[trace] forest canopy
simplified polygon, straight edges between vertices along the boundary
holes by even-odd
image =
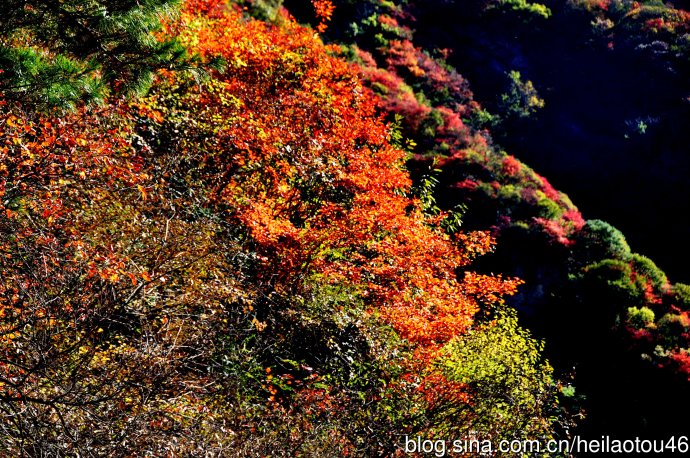
[[[67,0],[58,2],[9,0],[0,5],[0,425],[0,455],[21,456],[401,456],[402,438],[550,441],[588,432],[598,437],[611,424],[649,435],[673,426],[660,409],[686,388],[690,373],[690,286],[673,282],[618,229],[602,219],[586,219],[565,193],[501,145],[550,115],[560,86],[545,86],[542,74],[513,55],[516,41],[560,29],[553,24],[586,24],[582,47],[606,44],[600,51],[682,70],[687,13],[651,2],[453,2],[221,0]],[[638,141],[657,128],[651,119],[638,118],[625,140]],[[482,55],[496,60],[485,81]],[[448,37],[460,37],[457,48],[446,47]],[[676,54],[657,53],[659,41]],[[472,65],[467,76],[458,52]]]
[[[506,295],[514,294],[520,280],[472,272],[472,261],[493,249],[494,241],[487,232],[448,232],[441,223],[448,217],[414,195],[397,126],[384,122],[353,65],[336,56],[338,48],[324,45],[312,30],[285,18],[279,27],[247,18],[223,1],[189,1],[174,16],[167,3],[105,5],[93,2],[27,5],[5,25],[1,163],[2,191],[1,238],[0,442],[4,453],[36,455],[95,454],[117,456],[140,452],[186,456],[207,453],[262,456],[267,453],[353,456],[396,453],[401,432],[429,435],[465,429],[471,420],[488,437],[513,435],[526,412],[496,425],[490,417],[499,413],[473,410],[472,404],[484,394],[471,386],[478,373],[466,372],[460,381],[440,369],[439,358],[452,357],[469,329],[491,329]],[[530,366],[544,409],[531,431],[543,438],[552,436],[561,419],[550,369],[534,351],[504,368],[510,373]],[[182,55],[194,55],[211,77],[202,84],[173,69]],[[151,91],[124,99],[122,89],[157,69]],[[538,347],[513,319],[491,333],[520,336],[520,342],[537,352]],[[89,80],[109,86],[100,105],[88,105]],[[60,115],[32,108],[55,101],[75,109]],[[84,43],[73,27],[87,27],[95,35]],[[31,38],[26,49],[18,47],[20,34]],[[211,65],[219,60],[227,63],[222,72]],[[460,423],[448,412],[464,412]],[[16,92],[23,83],[33,90]],[[465,349],[457,357],[473,357]]]

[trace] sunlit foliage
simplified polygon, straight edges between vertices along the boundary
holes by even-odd
[[[0,327],[0,434],[4,454],[33,456],[81,454],[124,456],[143,451],[158,456],[304,454],[314,456],[393,455],[401,433],[431,434],[439,424],[432,410],[443,405],[432,399],[436,384],[443,386],[453,407],[466,409],[484,395],[435,371],[436,361],[448,342],[458,342],[473,325],[478,310],[492,311],[521,284],[518,280],[471,272],[472,260],[494,249],[489,233],[446,231],[447,213],[430,210],[413,194],[398,133],[378,116],[376,100],[362,87],[357,70],[337,56],[337,47],[324,45],[313,31],[285,18],[281,27],[247,19],[222,1],[188,1],[177,21],[169,22],[161,33],[176,37],[206,65],[225,62],[223,71],[210,69],[210,79],[202,83],[182,73],[159,71],[153,92],[130,101],[110,99],[101,107],[81,106],[73,113],[59,118],[4,99],[0,121],[1,235]],[[519,418],[499,422],[494,411],[473,413],[471,421],[491,423],[507,437],[518,431]],[[330,2],[320,2],[317,12],[325,25],[332,14]],[[535,383],[541,384],[542,366],[530,357],[524,362],[537,364]],[[544,417],[544,431],[558,419]],[[526,347],[537,349],[516,329]],[[458,349],[458,358],[473,356]]]
[[[180,68],[191,65],[191,60],[177,41],[171,37],[160,41],[155,35],[160,29],[162,21],[172,17],[180,3],[176,0],[148,0],[141,3],[117,0],[74,0],[67,2],[57,2],[50,0],[5,0],[0,7],[0,92],[6,100],[26,101],[27,106],[73,108],[81,102],[103,101],[108,93],[143,93],[149,88],[155,71],[160,68]]]

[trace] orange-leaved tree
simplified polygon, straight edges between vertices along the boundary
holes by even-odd
[[[209,194],[209,203],[248,229],[251,242],[263,261],[260,277],[271,290],[287,293],[299,291],[306,277],[318,272],[332,281],[346,281],[358,286],[371,304],[408,340],[426,346],[443,343],[468,328],[479,305],[479,297],[492,299],[515,290],[516,282],[483,276],[483,286],[477,289],[478,275],[458,275],[476,254],[491,250],[487,234],[465,234],[459,244],[425,216],[419,203],[409,197],[410,181],[404,166],[406,152],[390,143],[390,129],[377,115],[372,97],[365,95],[355,69],[334,55],[337,50],[323,44],[310,30],[288,21],[279,31],[258,21],[243,22],[238,13],[225,8],[213,8],[214,13],[200,22],[194,9],[188,9],[175,30],[199,54],[208,59],[220,56],[228,62],[226,70],[204,86],[188,85],[172,77],[162,89],[141,104],[151,119],[161,119],[150,134],[180,157],[194,161],[194,176]],[[160,96],[170,91],[178,97]]]

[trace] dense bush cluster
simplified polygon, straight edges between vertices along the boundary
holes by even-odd
[[[582,405],[597,416],[600,374],[615,365],[622,386],[630,372],[652,386],[684,387],[690,375],[690,285],[672,284],[651,259],[633,252],[622,233],[602,220],[585,220],[572,202],[535,171],[494,143],[494,134],[538,115],[550,103],[541,86],[516,69],[506,70],[491,113],[476,101],[467,80],[450,65],[453,50],[424,46],[417,38],[414,16],[435,9],[455,12],[453,2],[330,1],[208,0],[126,2],[79,0],[68,2],[10,2],[0,7],[5,16],[0,33],[0,453],[16,456],[399,456],[402,437],[547,440],[568,437]],[[688,13],[656,2],[573,1],[568,10],[592,19],[592,33],[630,51],[682,70]],[[563,11],[559,3],[503,0],[463,2],[461,18],[537,28]],[[546,346],[518,324],[518,314],[549,339]],[[649,128],[642,117],[634,127],[641,136]],[[646,422],[645,410],[632,416]],[[297,24],[290,14],[314,27]]]
[[[146,97],[122,98],[122,92],[107,97],[101,106],[81,105],[69,114],[44,113],[26,100],[3,99],[0,117],[0,253],[0,449],[4,455],[29,456],[390,456],[398,453],[401,434],[415,434],[430,438],[470,431],[485,439],[527,437],[541,440],[567,433],[568,415],[558,404],[558,387],[536,341],[519,327],[503,298],[515,293],[520,280],[474,272],[472,262],[493,250],[494,240],[487,232],[446,230],[450,217],[413,193],[398,130],[379,117],[374,96],[362,86],[357,68],[336,56],[340,48],[324,45],[312,31],[283,16],[278,26],[247,19],[231,6],[219,0],[189,0],[176,19],[165,22],[160,39],[174,35],[210,73],[203,82],[170,69],[157,71],[154,88]],[[332,11],[326,3],[316,6],[325,27]],[[505,383],[486,380],[497,373]]]
[[[499,240],[498,251],[481,265],[485,270],[509,272],[527,281],[510,303],[529,315],[543,315],[534,320],[544,335],[553,336],[554,355],[561,351],[563,371],[579,365],[584,379],[598,377],[589,360],[612,357],[646,361],[651,366],[688,378],[686,312],[681,297],[684,285],[671,285],[664,274],[649,258],[632,252],[622,233],[603,220],[586,221],[570,200],[529,167],[493,143],[494,134],[513,127],[513,135],[550,102],[541,96],[539,88],[515,69],[504,72],[503,91],[497,95],[491,114],[474,99],[469,82],[450,65],[454,50],[434,46],[456,42],[464,57],[482,52],[489,53],[487,59],[526,59],[530,52],[509,41],[513,34],[529,35],[532,28],[543,34],[560,33],[558,26],[546,26],[556,11],[560,22],[592,23],[591,36],[574,37],[584,42],[610,40],[606,50],[634,53],[632,59],[651,59],[648,64],[675,74],[686,68],[688,13],[657,2],[545,2],[541,4],[522,2],[354,2],[345,0],[334,2],[336,10],[324,37],[341,45],[343,54],[359,66],[363,79],[385,113],[400,122],[410,156],[407,163],[420,190],[435,182],[434,204],[443,209],[460,211],[463,229],[490,230]],[[286,1],[286,7],[304,21],[314,21],[308,4]],[[578,351],[570,349],[584,328],[592,328],[598,337]],[[638,118],[630,127],[639,136],[645,135],[649,120]],[[609,345],[615,357],[608,353],[591,356],[599,345]],[[658,374],[655,384],[663,385],[666,375]],[[428,25],[428,20],[438,20],[437,26]],[[647,413],[640,411],[641,425]],[[607,408],[590,404],[593,410]]]

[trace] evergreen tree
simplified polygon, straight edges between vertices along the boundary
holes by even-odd
[[[9,100],[32,103],[41,107],[52,106],[71,108],[80,102],[100,101],[109,93],[142,93],[149,87],[155,70],[162,67],[177,68],[189,66],[190,60],[184,49],[175,39],[159,40],[155,35],[163,20],[175,14],[180,0],[3,0],[0,4],[0,95]]]

